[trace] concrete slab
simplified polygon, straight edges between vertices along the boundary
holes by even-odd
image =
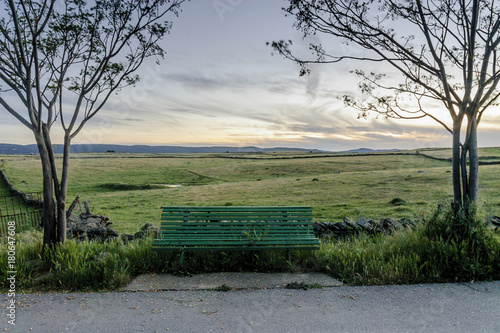
[[[342,286],[341,282],[325,274],[315,273],[260,273],[230,272],[223,272],[221,273],[211,273],[188,276],[177,276],[170,274],[159,275],[153,274],[144,274],[133,279],[129,285],[125,287],[125,291],[152,291],[175,290],[212,290],[224,285],[232,289],[275,289],[284,288],[288,284],[295,283],[325,287],[329,287]]]

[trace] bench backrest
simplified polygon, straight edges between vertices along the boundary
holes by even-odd
[[[167,206],[162,207],[161,222],[181,222],[185,223],[194,222],[244,221],[273,223],[282,224],[302,222],[307,224],[312,222],[312,210],[310,206],[291,206],[283,207],[277,206],[269,207],[225,206],[191,207],[187,206],[181,207],[175,206]]]

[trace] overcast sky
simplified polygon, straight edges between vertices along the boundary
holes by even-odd
[[[144,65],[140,73],[142,80],[136,87],[126,89],[113,97],[107,105],[74,140],[73,143],[99,143],[203,146],[210,145],[221,145],[273,147],[281,146],[324,149],[334,151],[365,147],[377,149],[394,148],[450,147],[451,135],[431,121],[389,120],[372,116],[369,120],[358,119],[356,110],[346,108],[339,98],[345,94],[355,94],[358,79],[349,73],[352,69],[371,65],[348,62],[313,67],[310,75],[299,77],[299,66],[277,55],[271,56],[272,50],[265,42],[282,39],[293,39],[295,50],[306,55],[308,43],[301,40],[301,34],[293,29],[293,19],[285,16],[281,9],[287,1],[275,0],[192,0],[183,5],[179,18],[175,19],[172,32],[161,42],[168,54],[158,67],[153,61]],[[4,110],[0,108],[0,142],[27,144],[34,143],[31,132]],[[484,119],[480,129],[479,146],[497,146],[500,138],[500,112],[492,109]],[[315,40],[341,48],[348,47],[338,42],[319,36]]]

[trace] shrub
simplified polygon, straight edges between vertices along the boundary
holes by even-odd
[[[426,260],[434,263],[440,276],[446,280],[464,281],[498,279],[500,275],[500,244],[498,240],[488,228],[486,222],[478,216],[477,209],[474,204],[466,204],[457,211],[450,206],[446,208],[441,204],[426,224],[422,234],[430,240],[430,247],[426,254]]]
[[[396,232],[391,235],[373,235],[361,234],[354,237],[323,242],[321,251],[316,252],[313,259],[305,260],[301,263],[314,270],[326,272],[349,284],[359,285],[378,284],[401,284],[451,282],[500,279],[500,242],[493,232],[487,229],[486,225],[478,215],[474,206],[469,205],[456,213],[450,206],[447,210],[441,206],[423,223],[414,230],[410,229]]]

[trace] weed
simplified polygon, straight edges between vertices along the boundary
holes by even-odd
[[[226,292],[231,290],[233,289],[225,284],[222,285],[215,288],[214,289],[215,291]]]
[[[301,289],[305,290],[312,289],[318,289],[322,288],[322,286],[316,283],[312,284],[307,284],[304,282],[299,282],[301,283],[295,282],[290,283],[285,285],[285,289]]]

